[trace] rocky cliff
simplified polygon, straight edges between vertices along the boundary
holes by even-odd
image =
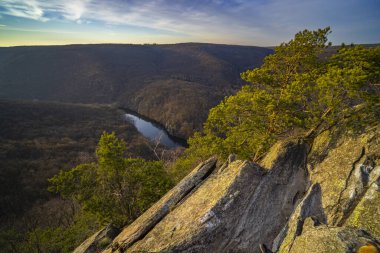
[[[236,160],[231,156],[223,165],[215,158],[211,158],[200,165],[145,213],[130,225],[124,228],[108,246],[104,241],[110,240],[105,237],[94,236],[92,241],[87,241],[78,248],[76,252],[179,252],[377,252],[380,245],[380,140],[379,135],[380,125],[356,131],[335,127],[323,132],[313,140],[294,139],[284,140],[276,144],[260,164]]]

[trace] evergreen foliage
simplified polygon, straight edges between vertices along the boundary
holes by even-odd
[[[372,117],[378,111],[379,99],[378,83],[380,79],[379,71],[380,61],[380,47],[366,48],[359,46],[342,47],[336,54],[329,58],[323,57],[323,53],[330,45],[326,36],[330,33],[330,27],[313,31],[305,30],[296,34],[294,38],[287,43],[283,43],[275,49],[275,53],[266,57],[262,66],[245,72],[241,74],[242,79],[251,84],[245,86],[235,95],[226,98],[217,106],[211,109],[202,133],[196,133],[189,141],[190,146],[184,157],[179,160],[176,169],[185,164],[190,164],[198,159],[217,154],[224,158],[233,152],[243,159],[259,160],[276,140],[296,132],[305,136],[311,136],[320,131],[321,126],[327,127],[343,117],[358,116],[357,109],[361,106],[366,116]]]
[[[145,210],[158,199],[172,186],[171,182],[163,168],[161,162],[155,161],[145,161],[144,159],[124,158],[125,144],[123,140],[119,140],[113,132],[111,134],[104,132],[100,139],[96,152],[98,163],[93,163],[81,164],[70,170],[61,172],[49,180],[51,184],[49,190],[59,193],[65,198],[70,198],[80,203],[84,211],[94,214],[100,223],[111,223],[120,227],[136,218]]]

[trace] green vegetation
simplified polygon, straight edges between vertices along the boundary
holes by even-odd
[[[95,214],[101,224],[111,223],[116,226],[120,227],[133,220],[149,207],[171,188],[172,184],[164,170],[161,162],[155,161],[146,161],[142,159],[124,158],[125,144],[123,140],[119,140],[114,133],[110,134],[104,132],[99,142],[96,153],[98,162],[82,164],[68,171],[62,171],[57,175],[49,180],[51,184],[49,190],[60,193],[63,197],[72,199],[80,203],[84,211]]]
[[[311,137],[344,117],[356,117],[356,124],[363,123],[374,116],[379,105],[378,86],[380,79],[380,47],[366,48],[359,46],[343,47],[334,55],[328,58],[321,57],[329,46],[327,36],[330,32],[330,27],[313,31],[305,30],[296,34],[294,38],[287,43],[283,43],[275,49],[275,53],[266,57],[262,66],[242,73],[240,77],[251,84],[243,87],[236,95],[225,98],[223,102],[211,109],[203,131],[195,134],[189,141],[190,147],[174,167],[175,171],[193,164],[198,160],[216,153],[224,158],[232,153],[236,154],[241,158],[257,161],[264,155],[272,144],[280,138],[296,134]]]
[[[127,139],[126,156],[130,157],[153,158],[153,153],[148,147],[146,141],[133,126],[122,119],[122,112],[108,106],[82,105],[76,105],[57,103],[0,100],[0,194],[0,217],[9,220],[9,215],[22,215],[24,211],[29,209],[38,202],[45,202],[53,196],[46,191],[47,185],[47,179],[58,173],[60,169],[66,170],[78,164],[91,162],[95,161],[95,147],[103,131],[115,132],[118,136]]]
[[[125,156],[153,159],[154,155],[147,142],[132,125],[124,121],[121,116],[123,112],[109,106],[99,105],[80,105],[46,102],[0,100],[0,227],[0,252],[37,252],[37,248],[42,252],[68,252],[61,244],[66,243],[71,249],[80,243],[88,236],[99,229],[100,225],[97,221],[96,216],[89,213],[80,212],[80,207],[72,201],[63,199],[47,191],[48,183],[47,179],[52,177],[61,170],[67,170],[81,163],[91,163],[96,161],[95,148],[103,131],[115,132],[118,137],[126,140]],[[56,250],[49,249],[56,246]],[[62,251],[57,250],[62,247]]]
[[[41,221],[38,215],[32,216],[33,220],[24,217],[21,222],[15,223],[9,228],[0,233],[0,252],[70,252],[88,237],[107,223],[119,228],[135,219],[155,202],[172,187],[172,183],[164,169],[162,163],[158,161],[147,161],[141,158],[125,158],[127,145],[124,140],[118,138],[115,133],[110,134],[105,131],[101,137],[96,150],[96,162],[84,163],[68,170],[62,170],[55,176],[49,179],[50,185],[49,190],[60,194],[66,200],[65,204],[60,203],[65,200],[59,200],[53,205],[48,202],[45,208],[41,208],[41,215],[52,215],[50,220],[46,219]],[[49,214],[46,208],[57,207]],[[28,222],[23,224],[23,220]]]
[[[11,229],[0,232],[0,243],[1,247],[0,252],[8,253],[11,252],[49,253],[54,252],[72,252],[75,248],[76,245],[78,245],[98,230],[100,226],[96,221],[96,219],[89,214],[84,213],[75,216],[72,222],[68,225],[41,227],[37,227],[26,232],[25,234],[21,233],[19,229]]]

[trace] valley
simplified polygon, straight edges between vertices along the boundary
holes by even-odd
[[[76,105],[64,103],[40,102],[5,100],[0,100],[0,196],[0,224],[3,225],[14,218],[24,215],[25,211],[45,205],[55,196],[47,191],[48,184],[47,179],[55,175],[61,170],[67,170],[81,163],[95,162],[95,149],[100,136],[103,131],[114,132],[121,138],[125,139],[127,146],[126,156],[154,159],[153,153],[149,147],[147,140],[139,134],[133,125],[122,119],[123,111],[105,105]],[[44,219],[42,216],[35,219]]]
[[[0,184],[0,226],[4,232],[0,237],[0,245],[11,245],[13,238],[7,239],[12,230],[30,244],[32,239],[28,234],[41,228],[49,228],[66,227],[74,222],[77,216],[78,208],[74,203],[47,191],[48,179],[55,175],[61,170],[65,171],[82,163],[91,163],[96,161],[95,149],[103,131],[115,132],[118,137],[124,139],[127,145],[125,157],[141,158],[152,160],[174,161],[182,152],[180,146],[187,146],[186,139],[196,131],[201,130],[209,109],[219,103],[224,96],[231,95],[243,85],[239,73],[246,69],[259,66],[265,56],[273,51],[269,49],[257,47],[233,46],[193,43],[168,45],[84,45],[0,48]],[[98,227],[91,217],[87,223],[93,227],[81,226],[82,235],[74,236],[78,243]],[[158,145],[157,136],[160,141],[162,145]]]
[[[171,134],[186,140],[196,130],[200,130],[207,116],[208,110],[219,103],[221,99],[236,92],[244,83],[240,78],[240,73],[248,69],[260,66],[264,57],[274,50],[262,47],[225,45],[196,43],[185,43],[168,45],[124,45],[112,44],[90,45],[46,46],[0,48],[0,98],[65,102],[70,103],[93,103],[110,104],[129,109],[158,122],[166,128]]]

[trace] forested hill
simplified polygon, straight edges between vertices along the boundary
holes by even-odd
[[[47,46],[0,48],[0,98],[7,98],[49,100],[79,103],[111,103],[134,110],[161,123],[167,127],[171,133],[181,137],[188,137],[195,129],[199,130],[207,115],[209,109],[219,103],[224,96],[232,94],[243,84],[240,78],[240,73],[254,67],[260,66],[264,57],[273,51],[267,48],[191,43],[167,45],[122,45],[112,44],[90,45]]]

